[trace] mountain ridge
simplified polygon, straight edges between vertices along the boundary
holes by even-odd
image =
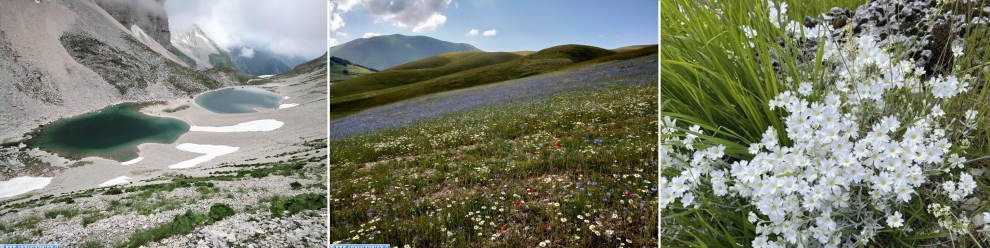
[[[328,52],[330,56],[342,58],[380,71],[406,63],[450,52],[471,51],[481,51],[480,49],[465,43],[454,43],[426,36],[409,36],[398,34],[356,39],[330,48]]]

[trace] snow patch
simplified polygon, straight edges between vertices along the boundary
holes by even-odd
[[[196,165],[213,159],[220,156],[232,153],[238,150],[240,147],[235,147],[219,145],[204,145],[198,144],[184,143],[176,146],[177,149],[190,152],[205,154],[205,155],[177,163],[169,166],[170,169],[177,169],[190,168]]]
[[[140,157],[124,162],[122,162],[121,165],[130,165],[135,164],[143,160],[145,158],[141,157]]]
[[[257,77],[261,78],[266,78],[274,76],[275,75],[261,75]]]
[[[288,99],[291,97],[287,96],[284,96],[283,100],[284,99]]]
[[[150,40],[149,36],[139,27],[135,24],[132,24],[131,29],[133,36],[140,41],[145,42],[147,42],[147,40]]]
[[[298,104],[281,104],[279,107],[279,109],[291,108],[292,107],[300,105]]]
[[[25,193],[30,191],[44,188],[51,183],[52,177],[17,177],[11,179],[8,181],[0,181],[0,198],[10,197]]]
[[[266,119],[262,120],[258,120],[241,123],[233,126],[214,127],[204,126],[194,126],[190,127],[190,131],[209,132],[261,132],[274,130],[279,128],[285,124],[283,122],[272,119]]]
[[[130,182],[128,181],[130,178],[126,176],[121,176],[107,181],[98,185],[98,187],[103,187],[121,184],[125,184]]]

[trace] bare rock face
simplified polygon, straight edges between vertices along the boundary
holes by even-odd
[[[95,2],[124,26],[128,28],[135,24],[145,32],[149,36],[161,45],[166,49],[171,48],[171,35],[166,12],[164,8],[164,4],[165,0],[96,0]]]

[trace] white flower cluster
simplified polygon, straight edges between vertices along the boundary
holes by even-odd
[[[920,76],[925,72],[908,61],[897,61],[868,36],[857,39],[852,49],[841,48],[830,38],[826,42],[826,59],[843,62],[833,85],[800,84],[796,92],[785,91],[768,102],[771,109],[780,108],[787,112],[784,121],[787,141],[779,140],[778,130],[770,126],[763,135],[761,142],[750,144],[749,151],[754,158],[728,164],[725,160],[725,146],[699,143],[699,136],[706,135],[696,124],[685,130],[678,128],[676,121],[666,117],[661,125],[662,141],[661,158],[662,168],[680,168],[680,175],[669,178],[660,177],[660,207],[665,208],[679,199],[683,207],[703,207],[695,199],[696,193],[709,189],[717,197],[736,197],[744,199],[758,211],[749,213],[749,220],[756,224],[757,238],[751,242],[754,247],[781,247],[789,243],[807,245],[818,243],[827,247],[835,247],[844,242],[869,242],[883,227],[900,228],[906,225],[905,217],[896,209],[912,199],[932,175],[963,167],[966,159],[949,151],[952,146],[939,124],[944,114],[937,102],[966,91],[969,85],[953,76],[931,79],[926,90],[922,90]],[[907,88],[918,98],[930,93],[937,101],[928,104],[932,112],[917,117],[913,113],[874,115],[882,112],[886,93]],[[959,173],[959,181],[930,182],[940,186],[952,200],[958,201],[973,193],[976,185],[971,174]],[[862,230],[859,234],[843,236],[842,230]],[[772,5],[771,18],[787,9],[783,4],[779,13]],[[967,113],[966,119],[976,118],[976,112]]]

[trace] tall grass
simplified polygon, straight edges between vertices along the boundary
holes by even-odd
[[[730,160],[746,160],[753,157],[745,150],[750,143],[759,143],[763,133],[768,127],[783,130],[782,111],[771,111],[767,103],[780,92],[793,89],[801,82],[811,82],[817,86],[827,84],[830,76],[821,66],[821,49],[810,67],[799,64],[795,56],[796,46],[788,39],[782,47],[775,38],[786,36],[768,20],[768,1],[730,1],[662,0],[661,8],[661,115],[678,119],[679,123],[698,124],[705,133],[699,137],[717,145],[724,145]],[[746,220],[746,213],[753,211],[748,202],[719,199],[707,189],[707,194],[697,195],[695,201],[701,203],[699,208],[683,208],[678,204],[661,210],[661,225],[677,225],[678,231],[661,227],[661,239],[665,247],[748,247],[755,236],[755,226]],[[933,188],[918,193],[915,199],[901,209],[915,231],[887,229],[872,243],[899,246],[916,246],[926,244],[949,246],[977,246],[986,241],[984,235],[975,232],[958,239],[947,239],[950,233],[939,226],[939,218],[928,212],[926,206],[935,202],[949,205],[953,202]],[[966,55],[957,59],[956,68],[950,73],[962,77],[965,73],[977,77],[970,92],[958,96],[943,106],[949,116],[961,116],[966,109],[975,109],[983,115],[990,112],[990,90],[981,85],[990,80],[989,59],[987,36],[990,32],[985,27],[965,30]],[[987,134],[988,124],[985,117],[978,125],[972,137],[955,137],[950,141],[956,144],[970,142],[969,146],[953,147],[952,151],[977,159],[966,167],[985,169],[990,141]],[[806,16],[816,16],[834,7],[854,9],[867,1],[861,0],[836,0],[832,1],[789,1],[789,19],[801,20]],[[906,92],[887,100],[899,105],[885,111],[903,111],[915,108],[934,99],[913,99]],[[988,175],[976,179],[982,192],[973,196],[980,202],[987,203]],[[968,219],[987,209],[982,205],[973,211],[954,212],[957,218]],[[755,37],[749,37],[739,26],[747,26],[757,31]],[[669,178],[679,174],[661,167],[661,176]],[[782,132],[778,132],[784,145],[788,144]],[[981,13],[968,12],[967,20]],[[775,69],[771,58],[775,59],[780,69]]]

